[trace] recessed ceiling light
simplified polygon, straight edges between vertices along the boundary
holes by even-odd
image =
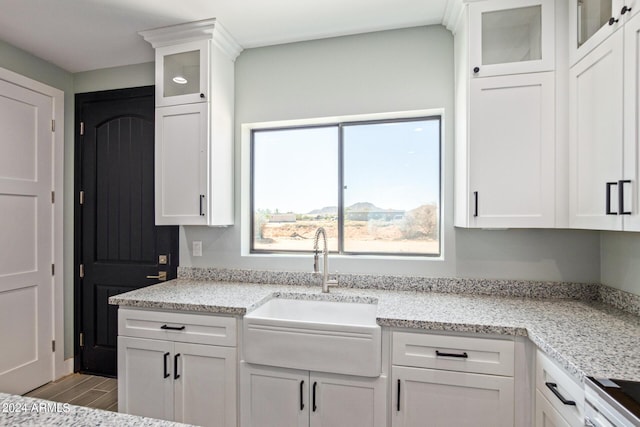
[[[423,128],[418,127],[414,129],[415,132],[419,132],[423,131]]]
[[[188,83],[187,79],[182,76],[176,76],[172,79],[174,83],[181,84],[186,84]]]

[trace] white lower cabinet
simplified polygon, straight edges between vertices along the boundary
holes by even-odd
[[[535,421],[536,427],[549,426],[563,426],[578,427],[584,426],[584,407],[585,403],[583,387],[574,380],[562,369],[543,353],[538,350],[536,356],[536,387],[535,410]]]
[[[233,346],[210,345],[211,342],[235,343],[235,330],[230,324],[235,325],[235,319],[231,318],[173,313],[151,312],[135,310],[119,310],[118,360],[118,406],[119,412],[203,426],[232,427],[237,426],[237,349]],[[143,336],[145,327],[150,338],[123,336],[123,332]],[[180,342],[180,339],[202,341],[208,344]],[[169,323],[157,322],[164,315]],[[167,339],[156,339],[158,334],[165,334]]]
[[[371,378],[347,376],[262,366],[243,363],[241,370],[241,421],[243,427],[306,427],[386,427],[385,377]]]
[[[539,391],[536,391],[535,418],[535,426],[538,427],[572,427],[553,406]]]
[[[393,401],[393,427],[441,426],[484,426],[489,427],[512,426],[514,417],[514,391],[513,378],[506,377],[407,367],[392,366],[392,383],[395,387]]]
[[[514,425],[514,344],[511,340],[403,332],[397,331],[392,333],[392,362],[391,373],[392,405],[391,426],[396,427],[440,427],[459,426],[510,427]]]

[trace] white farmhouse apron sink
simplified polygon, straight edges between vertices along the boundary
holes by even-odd
[[[249,363],[340,374],[373,377],[379,376],[381,372],[381,328],[376,323],[376,305],[372,304],[273,298],[243,317],[243,336],[244,360]]]

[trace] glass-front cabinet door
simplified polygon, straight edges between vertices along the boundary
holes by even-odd
[[[491,0],[469,3],[469,39],[471,76],[480,77],[546,71],[553,71],[555,62],[554,48],[555,20],[554,0]]]
[[[208,71],[209,57],[208,40],[156,48],[156,82],[161,83],[156,86],[156,106],[164,106],[203,102],[208,101]]]
[[[576,63],[621,27],[633,15],[640,9],[640,1],[636,0],[571,0],[570,5],[570,44],[571,66]]]

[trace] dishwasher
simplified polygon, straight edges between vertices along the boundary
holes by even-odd
[[[588,377],[585,380],[585,426],[592,427],[640,427],[640,382],[623,380]]]

